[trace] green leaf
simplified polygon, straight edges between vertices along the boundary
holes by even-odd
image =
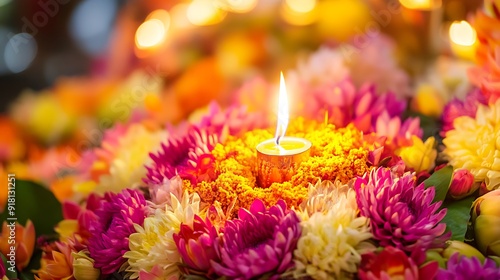
[[[440,201],[444,201],[446,197],[451,181],[453,173],[453,166],[447,166],[433,173],[428,179],[423,182],[426,188],[433,186],[435,187],[435,193],[434,202]]]
[[[55,233],[54,228],[57,223],[63,219],[61,203],[56,198],[52,192],[40,185],[30,181],[16,180],[15,183],[15,211],[8,211],[8,203],[0,216],[0,220],[7,220],[7,218],[16,218],[18,223],[25,225],[27,220],[30,219],[35,227],[36,236],[45,235],[50,235]]]
[[[17,271],[14,267],[14,271],[10,270],[12,269],[10,264],[8,263],[7,262],[7,258],[1,253],[0,252],[0,256],[1,258],[3,263],[6,270],[6,275],[8,279],[16,279],[17,277]]]
[[[451,201],[444,204],[442,208],[447,208],[447,212],[445,217],[444,217],[443,221],[447,226],[447,230],[452,231],[452,240],[464,241],[465,234],[467,229],[467,225],[470,218],[470,209],[473,202],[475,198],[472,195],[466,198],[458,201]]]

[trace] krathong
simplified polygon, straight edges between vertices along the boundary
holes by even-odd
[[[135,31],[135,55],[156,61],[161,51],[170,54],[157,63],[164,72],[148,75],[140,69],[124,81],[63,80],[53,91],[38,95],[26,94],[12,107],[11,117],[0,118],[0,127],[6,136],[0,140],[0,173],[11,186],[0,197],[3,222],[0,237],[0,278],[85,280],[96,279],[385,279],[500,279],[500,50],[498,31],[490,26],[500,26],[499,1],[491,0],[465,24],[472,46],[458,56],[471,60],[459,78],[446,71],[458,65],[454,56],[445,68],[437,59],[426,71],[409,74],[394,57],[397,46],[391,38],[370,32],[349,44],[333,42],[317,35],[325,44],[298,59],[294,68],[285,53],[279,62],[259,55],[264,47],[272,49],[276,43],[265,36],[265,22],[248,36],[237,33],[228,35],[220,45],[201,44],[203,51],[217,53],[201,58],[203,52],[182,50],[183,41],[221,35],[217,27],[200,37],[195,29],[188,31],[173,17],[161,20],[164,10],[153,11]],[[205,0],[195,0],[182,10],[189,20],[197,4],[207,12],[206,17],[196,16],[190,22],[197,25],[220,24],[228,13],[244,13],[256,7],[256,1],[215,1],[219,4],[204,6]],[[283,1],[287,8],[281,12],[322,17],[317,23],[332,28],[316,4],[331,12],[325,2],[335,5],[365,5],[360,1]],[[434,17],[436,10],[413,5],[418,1],[406,0],[402,18]],[[138,84],[147,85],[138,104],[120,107],[119,96],[130,97]],[[84,102],[68,89],[88,84],[92,100]],[[171,24],[178,29],[158,37],[148,29],[155,25],[166,28]],[[285,39],[308,37],[290,30]],[[248,60],[262,67],[243,71]],[[96,135],[89,142],[79,141],[82,134]],[[161,75],[173,85],[154,82]],[[165,62],[178,53],[183,55],[179,61]],[[18,142],[15,136],[25,133],[27,138]],[[459,52],[456,45],[445,54]],[[98,128],[98,120],[111,120]],[[32,205],[20,211],[21,203]],[[66,110],[56,111],[60,102]],[[296,23],[309,17],[295,17]],[[403,20],[393,14],[395,23]],[[24,125],[15,125],[26,117]],[[458,36],[454,26],[453,39]]]

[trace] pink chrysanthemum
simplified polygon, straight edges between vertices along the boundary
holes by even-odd
[[[273,279],[293,267],[294,263],[292,259],[294,250],[301,234],[299,219],[294,211],[288,211],[285,202],[281,200],[275,205],[266,210],[264,203],[256,199],[251,206],[249,211],[242,208],[238,212],[240,218],[227,221],[222,236],[217,238],[218,245],[215,246],[222,261],[218,262],[212,261],[212,266],[217,274],[232,279],[259,279],[266,277]]]
[[[134,224],[142,225],[146,215],[146,200],[141,192],[127,189],[117,194],[107,192],[101,202],[101,207],[95,213],[99,218],[91,222],[90,229],[91,236],[89,239],[88,249],[91,257],[95,260],[95,267],[101,269],[102,274],[107,275],[111,274],[119,270],[126,261],[123,257],[124,253],[129,250],[129,235],[135,232]]]
[[[220,261],[215,248],[215,240],[218,236],[217,230],[208,219],[203,220],[199,215],[195,215],[192,229],[189,225],[181,224],[179,233],[174,233],[173,238],[183,261],[183,264],[181,269],[185,274],[192,275],[190,274],[199,275],[212,279],[217,278],[211,265],[211,260],[218,262]]]
[[[237,135],[243,132],[249,131],[260,128],[265,128],[269,126],[267,117],[261,113],[253,112],[249,112],[246,108],[246,106],[238,106],[234,105],[224,110],[215,102],[212,102],[209,106],[209,112],[201,118],[199,125],[200,128],[219,133],[220,137],[224,137],[225,129],[231,135]]]
[[[346,79],[336,84],[326,84],[316,88],[304,90],[308,98],[303,98],[304,102],[304,112],[307,117],[318,119],[322,119],[327,112],[329,121],[340,127],[345,127],[350,123],[354,123],[356,127],[364,132],[371,132],[375,131],[377,120],[382,114],[386,114],[390,117],[399,117],[406,107],[406,102],[397,99],[395,95],[391,93],[377,95],[373,85],[366,85],[357,90],[350,79]]]
[[[446,269],[441,268],[438,273],[436,279],[441,280],[491,280],[500,279],[500,269],[497,265],[492,259],[486,258],[483,264],[478,258],[474,257],[469,258],[458,253],[454,253],[447,262]]]
[[[150,156],[153,161],[152,165],[146,167],[147,174],[143,181],[150,185],[162,184],[178,174],[183,179],[189,179],[195,182],[199,180],[210,179],[212,175],[214,159],[211,152],[219,140],[220,133],[214,132],[210,132],[205,129],[201,129],[195,126],[190,126],[184,134],[180,133],[176,135],[174,134],[170,135],[167,142],[161,144],[160,151],[156,154],[151,153]]]
[[[434,187],[425,188],[423,183],[415,187],[415,177],[409,172],[398,178],[393,176],[390,170],[385,168],[378,168],[355,180],[354,187],[357,194],[357,201],[361,215],[369,218],[372,231],[375,239],[379,241],[380,246],[392,246],[410,253],[416,248],[425,249],[442,247],[445,240],[449,238],[451,233],[445,234],[446,225],[440,222],[446,214],[446,209],[439,210],[441,202],[433,203],[435,192]]]
[[[487,100],[478,88],[470,93],[466,96],[465,100],[461,100],[456,98],[449,102],[445,107],[441,118],[442,124],[441,136],[445,136],[447,131],[454,129],[453,121],[460,116],[464,116],[475,117],[478,107],[481,104],[485,105],[487,102]]]

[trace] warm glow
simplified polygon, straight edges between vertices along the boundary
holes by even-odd
[[[135,40],[136,42],[136,46],[140,49],[146,49],[154,47],[160,45],[165,39],[166,35],[166,31],[163,22],[157,19],[151,19],[146,21],[140,25],[136,32]]]
[[[311,24],[315,22],[318,18],[318,11],[315,0],[286,0],[281,7],[281,14],[284,20],[288,23],[292,25],[303,26]]]
[[[173,28],[188,28],[193,26],[189,21],[187,18],[187,12],[189,5],[186,3],[180,3],[171,8],[170,12]]]
[[[286,5],[292,10],[299,13],[307,13],[311,11],[315,8],[316,4],[316,0],[285,0]]]
[[[452,42],[459,45],[466,46],[473,46],[476,41],[476,33],[473,27],[466,21],[461,21],[459,22],[457,21],[452,23],[449,30],[449,35]]]
[[[209,0],[195,0],[189,4],[187,11],[187,18],[192,24],[201,26],[208,25],[212,25],[218,23],[224,19],[226,12],[221,10],[217,7],[213,1]]]
[[[400,0],[400,3],[406,8],[411,9],[428,10],[435,9],[441,7],[442,1],[440,0]]]
[[[168,31],[170,26],[171,19],[170,15],[168,11],[161,9],[159,9],[152,12],[147,16],[146,21],[153,19],[155,19],[159,20],[163,23],[165,31]]]
[[[245,13],[249,12],[255,8],[258,2],[258,0],[220,0],[216,2],[221,8],[230,12],[239,13]]]
[[[279,93],[278,110],[277,127],[275,136],[278,146],[280,139],[284,137],[288,125],[289,119],[289,108],[288,99],[285,82],[282,71],[280,74],[280,86]]]

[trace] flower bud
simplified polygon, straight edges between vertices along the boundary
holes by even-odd
[[[500,189],[497,189],[486,194],[480,197],[473,202],[471,209],[471,216],[473,224],[475,240],[478,248],[483,254],[488,255],[500,256]]]
[[[77,253],[72,253],[74,259],[73,262],[73,275],[76,280],[88,280],[99,279],[100,273],[99,269],[94,268],[94,260],[87,255],[86,251],[81,251]]]
[[[473,256],[477,258],[482,262],[483,262],[485,258],[483,254],[482,253],[472,246],[465,243],[457,240],[447,241],[447,246],[443,252],[442,254],[444,258],[448,259],[455,253],[459,253],[461,256],[465,256],[469,258],[473,257]]]
[[[459,200],[466,197],[474,192],[479,188],[479,184],[474,184],[474,175],[470,171],[466,169],[461,168],[455,170],[453,174],[452,180],[450,185],[449,192],[450,196],[454,199]]]

